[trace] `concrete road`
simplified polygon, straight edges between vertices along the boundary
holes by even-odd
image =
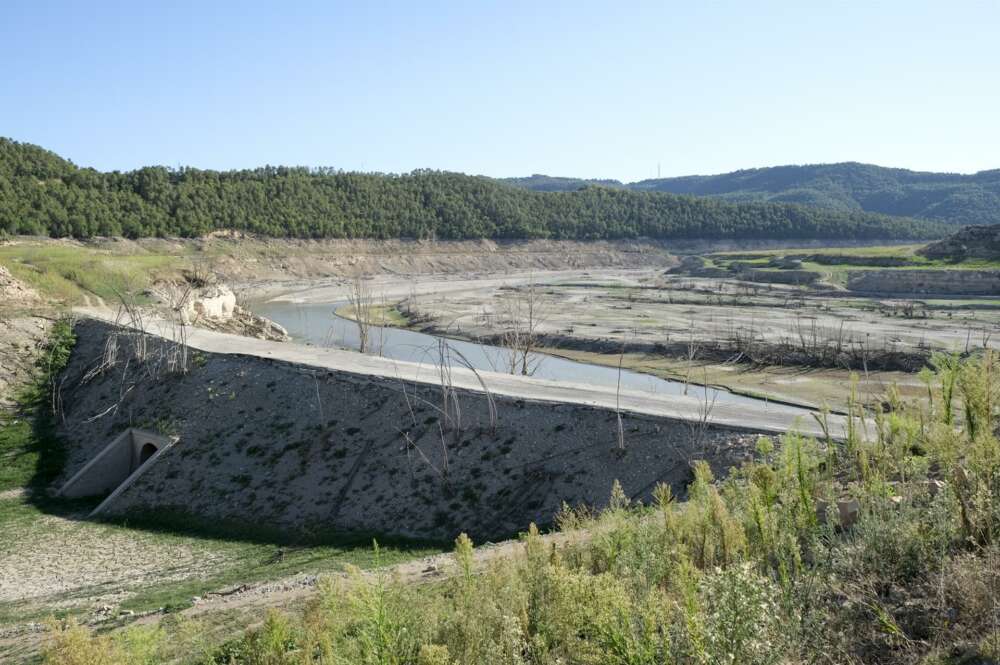
[[[456,387],[481,392],[484,384],[492,394],[543,402],[578,404],[691,421],[694,426],[704,418],[711,423],[778,433],[792,431],[818,436],[823,433],[809,410],[761,401],[757,408],[719,402],[708,406],[696,396],[664,395],[622,390],[618,395],[613,388],[534,378],[491,372],[474,372],[460,366],[451,369],[452,384]],[[211,353],[247,355],[280,360],[320,369],[437,385],[441,382],[437,365],[398,361],[346,350],[331,349],[285,342],[276,342],[187,327],[187,344],[192,348]],[[161,319],[151,318],[145,321],[146,332],[177,341],[176,326]],[[105,308],[81,307],[73,310],[79,315],[109,322],[115,322],[116,312]],[[845,429],[845,418],[831,415],[829,421],[832,436],[842,439]]]

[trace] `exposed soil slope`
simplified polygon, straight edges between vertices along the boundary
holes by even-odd
[[[47,318],[31,315],[29,311],[40,306],[42,302],[38,293],[13,277],[5,267],[0,264],[0,410],[14,406],[13,393],[29,376],[39,349],[45,338],[50,322]]]

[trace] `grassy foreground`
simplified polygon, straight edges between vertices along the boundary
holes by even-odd
[[[757,459],[733,470],[723,482],[713,479],[707,465],[696,463],[687,502],[676,502],[666,487],[657,489],[654,506],[632,505],[616,484],[608,510],[596,515],[566,507],[558,519],[561,529],[576,536],[560,547],[548,546],[533,527],[523,538],[523,555],[476,568],[472,543],[462,535],[456,541],[457,574],[434,585],[406,585],[386,575],[327,581],[303,613],[274,612],[241,638],[201,654],[176,654],[164,629],[143,627],[98,636],[69,623],[57,628],[44,657],[49,664],[191,662],[260,665],[358,663],[377,665],[535,664],[578,663],[633,665],[680,663],[982,663],[1000,658],[1000,364],[990,353],[963,361],[937,355],[934,370],[923,373],[929,399],[919,405],[906,403],[891,389],[877,411],[865,411],[851,399],[852,426],[845,442],[817,441],[793,435],[759,441]]]

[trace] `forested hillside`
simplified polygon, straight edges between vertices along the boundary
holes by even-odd
[[[959,225],[1000,223],[1000,169],[968,175],[920,172],[855,163],[791,166],[743,170],[726,174],[645,180],[628,186],[635,190],[716,197],[730,201],[790,202],[842,211],[863,211],[936,220]]]
[[[528,177],[499,179],[506,184],[536,191],[574,191],[593,185],[616,188],[625,188],[624,184],[618,180],[600,179],[587,179],[568,177],[557,177],[537,174]]]
[[[1000,223],[1000,169],[980,172],[972,175],[920,172],[856,163],[777,167],[743,170],[725,174],[652,179],[626,184],[613,180],[594,180],[538,175],[522,178],[504,178],[506,184],[536,191],[567,191],[594,184],[640,191],[712,197],[731,202],[755,202],[794,203],[844,212],[862,211],[932,220],[959,225]]]
[[[593,187],[567,192],[536,192],[508,186],[492,179],[438,171],[418,171],[403,175],[349,173],[328,169],[273,167],[221,172],[184,168],[147,167],[135,171],[103,173],[76,165],[36,146],[0,138],[0,233],[63,236],[197,236],[225,228],[275,236],[395,238],[554,238],[558,239],[679,238],[908,239],[938,237],[944,233],[940,224],[855,211],[834,211],[783,203],[729,203],[710,199]]]

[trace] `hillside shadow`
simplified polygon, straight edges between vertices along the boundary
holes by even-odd
[[[32,422],[33,450],[38,453],[34,474],[24,489],[26,502],[42,513],[70,520],[115,526],[144,532],[209,540],[217,540],[284,547],[315,547],[370,548],[373,542],[402,551],[425,551],[429,548],[450,545],[442,541],[401,537],[366,531],[341,531],[332,529],[286,530],[240,520],[207,518],[178,510],[158,510],[135,512],[113,517],[91,517],[90,513],[103,501],[106,495],[80,498],[66,498],[53,495],[52,483],[61,475],[67,459],[66,447],[57,434],[51,409],[42,408],[34,414]]]

